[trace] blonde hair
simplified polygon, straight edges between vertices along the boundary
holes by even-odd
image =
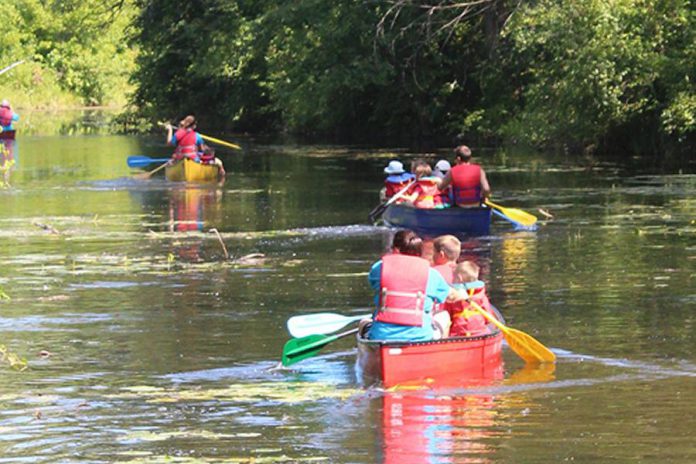
[[[454,271],[454,283],[461,283],[472,282],[478,280],[479,274],[480,269],[478,265],[471,261],[463,261],[457,265]]]
[[[461,252],[461,244],[460,240],[456,237],[452,235],[443,235],[436,238],[433,243],[434,249],[436,253],[442,252],[450,261],[455,261],[458,259]]]
[[[425,164],[421,164],[417,165],[414,171],[416,178],[428,177],[432,174],[432,170],[430,166],[426,163]]]

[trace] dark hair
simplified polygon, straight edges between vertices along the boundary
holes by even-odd
[[[472,153],[469,147],[465,145],[458,145],[454,150],[455,157],[465,161],[470,159],[472,155]]]
[[[184,129],[192,128],[195,127],[196,123],[195,117],[192,115],[187,115],[185,118],[180,121],[180,127]]]
[[[414,232],[410,230],[399,230],[394,236],[392,244],[392,247],[402,254],[420,257],[422,253],[423,243],[422,239]]]

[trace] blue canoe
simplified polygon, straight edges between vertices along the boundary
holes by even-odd
[[[434,236],[446,234],[473,236],[480,236],[489,235],[491,219],[491,209],[487,207],[461,208],[455,207],[443,209],[421,209],[413,207],[393,204],[388,207],[383,214],[383,220],[389,226],[413,230],[421,235]]]

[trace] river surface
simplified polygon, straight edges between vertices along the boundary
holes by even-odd
[[[372,296],[366,281],[367,270],[389,244],[390,230],[367,224],[366,214],[376,205],[384,165],[395,155],[408,162],[418,155],[395,149],[267,143],[213,133],[243,145],[243,152],[219,151],[229,173],[223,186],[199,187],[170,183],[157,176],[148,181],[134,179],[125,159],[130,155],[168,156],[161,137],[110,135],[99,114],[50,116],[24,115],[0,197],[0,346],[6,355],[0,364],[0,463],[188,463],[192,462],[463,463],[687,463],[696,462],[696,167],[692,164],[655,170],[578,158],[473,150],[488,172],[497,202],[534,213],[542,219],[538,231],[515,231],[509,223],[494,217],[491,236],[465,240],[463,253],[480,263],[492,300],[506,316],[508,325],[532,335],[558,354],[556,367],[528,367],[505,347],[503,372],[494,377],[453,386],[385,390],[356,380],[354,340],[349,337],[330,344],[320,354],[285,369],[278,369],[289,316],[323,311],[351,315],[368,312]]]

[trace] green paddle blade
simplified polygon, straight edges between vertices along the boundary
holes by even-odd
[[[282,363],[284,366],[288,366],[307,358],[314,356],[327,344],[331,341],[332,337],[318,334],[300,338],[295,338],[290,340],[284,345],[282,357]]]
[[[282,363],[284,366],[288,366],[307,358],[311,357],[317,354],[323,347],[332,342],[339,339],[358,332],[359,328],[355,328],[348,331],[335,335],[329,336],[317,334],[305,337],[292,339],[287,342],[283,348]]]

